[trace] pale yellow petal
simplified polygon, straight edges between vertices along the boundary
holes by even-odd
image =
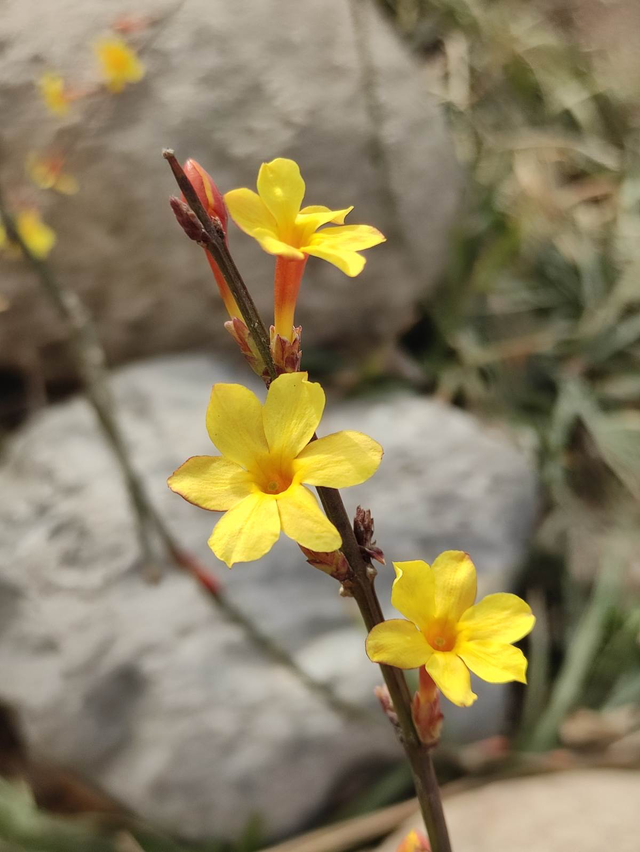
[[[321,246],[334,249],[340,249],[354,251],[359,251],[373,247],[386,241],[384,235],[373,226],[365,225],[345,225],[337,227],[327,228],[312,235],[310,246]]]
[[[431,648],[421,632],[411,622],[400,619],[392,619],[376,625],[370,632],[366,640],[366,652],[370,659],[374,662],[390,665],[404,669],[413,669],[425,664],[433,653]]]
[[[486,640],[461,642],[456,647],[456,652],[472,672],[484,680],[491,683],[503,683],[513,681],[526,683],[527,661],[522,651],[512,645]]]
[[[383,452],[382,447],[375,441],[362,433],[353,431],[341,431],[321,438],[307,445],[300,453],[294,463],[294,470],[300,477],[300,481],[313,485],[341,488],[357,485],[369,479],[379,467]]]
[[[269,232],[256,230],[252,235],[258,242],[263,250],[270,254],[297,260],[303,260],[305,256],[300,250],[279,239],[274,238]]]
[[[209,546],[216,556],[230,567],[237,562],[245,562],[257,560],[266,554],[278,539],[280,532],[280,520],[275,500],[261,493],[252,493],[233,508],[226,512],[217,524],[208,542]]]
[[[251,478],[239,465],[222,457],[196,456],[187,460],[168,480],[169,488],[189,502],[204,509],[216,511],[225,511],[232,508],[251,493]]]
[[[508,593],[496,593],[488,596],[464,612],[458,625],[459,631],[464,633],[469,640],[490,640],[502,643],[509,643],[517,641],[529,633],[535,624],[535,618],[528,604],[516,595]]]
[[[305,191],[305,184],[301,176],[299,167],[293,160],[282,158],[277,158],[268,163],[263,163],[259,171],[257,182],[258,194],[278,224],[279,237],[285,241],[290,239]]]
[[[316,228],[328,223],[343,225],[347,215],[354,209],[353,206],[340,210],[333,210],[323,205],[310,205],[300,209],[299,217],[302,217],[301,221],[306,222],[313,220],[318,222]]]
[[[342,210],[332,210],[326,207],[318,205],[319,206],[309,206],[302,209],[296,218],[296,232],[298,245],[305,245],[309,243],[313,234],[319,228],[329,223],[343,224],[345,218],[351,211],[354,207],[350,207]]]
[[[241,385],[218,383],[213,386],[206,417],[207,431],[213,443],[225,457],[248,469],[252,468],[269,451],[262,423],[262,405],[254,393]]]
[[[454,652],[446,652],[434,651],[426,664],[427,671],[443,694],[454,704],[465,707],[470,706],[478,697],[472,692],[469,671],[463,661]]]
[[[306,488],[302,485],[294,486],[277,496],[277,503],[283,531],[287,536],[303,546],[319,552],[332,552],[341,547],[342,541],[340,535],[335,527],[321,510],[316,497]]]
[[[392,605],[404,616],[415,624],[422,630],[427,630],[434,606],[434,575],[430,566],[422,560],[409,561],[393,563],[396,574],[396,578],[393,584],[391,599]]]
[[[73,195],[78,193],[79,189],[79,185],[77,180],[74,176],[66,174],[61,174],[54,183],[53,188],[60,193],[66,195]]]
[[[320,384],[308,381],[306,372],[284,373],[275,379],[270,386],[263,409],[263,425],[270,451],[274,456],[287,460],[293,460],[311,439],[321,419],[325,403],[325,394]]]
[[[339,268],[345,274],[350,277],[355,277],[362,272],[366,262],[365,258],[353,251],[350,251],[339,248],[332,248],[325,245],[307,245],[302,249],[305,253],[325,260]]]
[[[457,621],[467,609],[473,605],[475,599],[477,588],[475,567],[468,554],[462,551],[446,551],[438,556],[432,566],[435,579],[435,606],[434,615],[438,618],[445,618],[453,622]]]
[[[257,232],[263,238],[270,234],[272,238],[277,238],[277,225],[276,221],[258,195],[248,188],[240,188],[226,193],[224,197],[229,213],[238,226],[248,235],[256,237]]]

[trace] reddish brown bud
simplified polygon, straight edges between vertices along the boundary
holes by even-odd
[[[275,333],[275,327],[271,325],[270,332],[270,344],[273,359],[278,375],[285,373],[298,372],[300,368],[302,353],[300,346],[301,342],[301,327],[299,326],[293,329],[292,340]]]
[[[349,565],[343,553],[339,550],[327,553],[313,551],[300,545],[301,550],[307,559],[309,564],[328,574],[340,582],[347,580],[349,576]]]
[[[386,565],[383,551],[378,547],[373,539],[374,529],[374,522],[370,510],[365,510],[358,505],[354,521],[354,531],[356,539],[365,557],[369,560],[374,560],[383,565]]]
[[[224,199],[210,175],[193,159],[188,159],[183,166],[184,173],[191,183],[199,199],[205,210],[212,219],[218,219],[226,236],[228,214]]]
[[[379,685],[374,688],[374,694],[378,699],[383,711],[393,726],[397,728],[399,727],[398,718],[390,694],[386,685]]]
[[[185,202],[172,195],[170,198],[170,205],[175,215],[178,222],[188,237],[196,242],[200,242],[204,234],[202,226],[195,215]]]
[[[440,708],[439,692],[433,680],[423,665],[419,672],[419,690],[415,693],[412,703],[412,717],[420,740],[429,747],[435,747],[439,742],[443,719],[443,715]]]
[[[248,330],[247,325],[240,319],[236,317],[224,323],[226,329],[231,335],[237,343],[245,359],[257,375],[261,377],[267,375],[266,367]]]

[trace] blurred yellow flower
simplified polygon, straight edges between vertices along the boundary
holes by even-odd
[[[427,839],[422,832],[412,830],[404,837],[398,846],[396,852],[430,852],[430,846]]]
[[[79,188],[77,180],[71,175],[67,174],[63,171],[64,163],[64,158],[56,155],[48,155],[42,156],[32,152],[27,155],[25,167],[28,175],[34,184],[43,189],[52,189],[67,195],[77,194]]]
[[[366,649],[371,660],[405,669],[423,666],[445,696],[458,706],[470,706],[477,697],[471,690],[469,669],[487,682],[500,683],[515,681],[526,683],[527,662],[522,652],[511,644],[529,633],[533,627],[535,619],[527,603],[515,595],[505,593],[491,594],[474,606],[476,594],[476,571],[470,557],[462,551],[446,551],[436,558],[432,566],[422,561],[394,563],[396,574],[392,592],[392,605],[409,620],[396,619],[383,622],[372,629],[366,641]]]
[[[133,49],[129,47],[123,39],[117,36],[101,38],[94,46],[95,51],[101,65],[102,74],[106,87],[113,93],[120,93],[127,84],[139,82],[143,78],[145,71],[144,66]]]
[[[38,86],[42,98],[47,109],[52,113],[59,116],[65,116],[69,111],[69,105],[72,99],[72,94],[67,90],[63,76],[53,73],[47,72],[41,76],[38,82]]]
[[[266,252],[278,256],[275,290],[275,329],[278,334],[291,339],[294,312],[300,281],[306,260],[309,255],[325,259],[351,277],[358,276],[365,264],[365,260],[358,252],[384,242],[386,238],[375,228],[368,225],[344,225],[345,217],[354,207],[334,211],[324,206],[308,206],[300,209],[306,188],[298,166],[293,160],[278,158],[260,167],[257,182],[258,194],[246,187],[227,192],[224,197],[232,218],[243,231],[257,240]],[[339,227],[319,229],[328,224],[335,224]]]
[[[168,480],[169,487],[189,502],[208,510],[226,512],[215,527],[208,543],[215,555],[230,567],[235,563],[255,560],[265,555],[279,538],[281,532],[303,546],[316,551],[329,552],[341,547],[341,535],[320,509],[316,497],[304,484],[340,488],[361,484],[377,471],[382,455],[381,446],[362,433],[350,431],[337,432],[310,443],[324,410],[325,396],[321,385],[307,381],[307,373],[300,372],[281,375],[271,383],[264,406],[248,388],[234,384],[213,385],[206,421],[208,434],[223,456],[195,456],[186,461]]]
[[[46,258],[56,243],[56,233],[43,222],[37,209],[33,208],[25,208],[18,212],[15,222],[18,233],[28,248],[34,256],[40,259]],[[4,228],[0,227],[0,248],[11,246]]]

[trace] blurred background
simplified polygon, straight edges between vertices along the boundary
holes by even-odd
[[[640,118],[640,9],[634,0],[250,0],[59,0],[43,4],[4,0],[0,26],[0,185],[3,220],[0,290],[0,850],[200,850],[250,852],[275,844],[285,852],[394,849],[417,820],[408,769],[373,694],[379,674],[363,655],[364,627],[330,578],[305,563],[293,543],[281,541],[263,561],[226,570],[205,545],[214,519],[168,492],[165,479],[187,456],[210,451],[203,418],[212,382],[233,380],[259,388],[222,325],[225,314],[202,251],[182,235],[167,202],[176,187],[160,152],[165,145],[199,161],[223,191],[254,184],[260,163],[281,155],[298,161],[307,184],[306,203],[355,208],[350,219],[375,225],[388,236],[355,280],[313,257],[307,265],[295,319],[303,325],[303,366],[325,385],[329,399],[322,432],[355,427],[383,443],[385,460],[374,479],[344,494],[348,509],[371,508],[388,565],[379,567],[378,594],[388,603],[393,560],[434,557],[445,548],[468,550],[478,569],[480,594],[509,589],[528,599],[538,620],[524,647],[529,659],[529,686],[473,684],[480,698],[471,710],[444,704],[445,738],[435,754],[456,852],[636,849],[640,746]],[[271,321],[273,260],[231,225],[229,245],[266,322]],[[11,221],[37,258],[34,264],[11,241]]]

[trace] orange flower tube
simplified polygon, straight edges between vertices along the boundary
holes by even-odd
[[[306,255],[301,259],[277,256],[276,260],[274,284],[274,322],[276,334],[292,342],[294,333],[294,321],[295,309],[300,285],[307,259]]]
[[[217,218],[224,232],[226,242],[227,228],[227,209],[222,195],[210,175],[193,159],[188,159],[184,164],[183,168],[207,214],[212,218]],[[217,264],[209,251],[204,250],[215,279],[226,309],[232,319],[236,318],[241,319],[241,314],[238,306]]]

